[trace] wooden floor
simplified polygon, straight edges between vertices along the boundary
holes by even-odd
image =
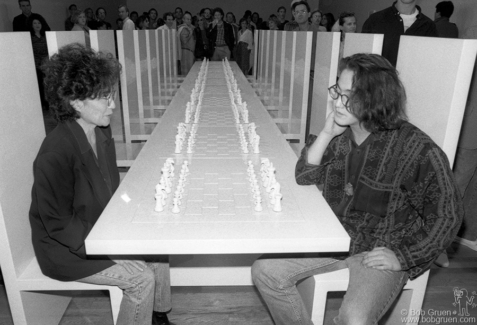
[[[227,324],[236,325],[272,325],[273,323],[267,310],[260,296],[254,287],[172,287],[173,310],[169,315],[170,320],[176,325],[209,324],[223,325]],[[445,269],[434,266],[431,271],[423,308],[425,312],[434,311],[458,311],[453,305],[454,299],[453,287],[466,288],[470,296],[473,292],[477,292],[477,252],[471,250],[466,247],[453,244],[449,250],[450,267]],[[95,324],[102,325],[112,324],[110,304],[107,293],[100,291],[96,292],[72,292],[73,298],[60,324],[65,325]],[[0,325],[13,325],[4,286],[0,284]],[[332,318],[336,315],[342,299],[343,293],[333,293],[329,295],[326,311],[326,324],[331,324]],[[477,317],[477,305],[469,306],[470,317]],[[440,324],[469,324],[469,322],[442,322]]]

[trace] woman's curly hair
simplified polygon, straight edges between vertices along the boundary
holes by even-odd
[[[399,128],[403,122],[407,120],[405,111],[406,107],[406,96],[405,89],[398,76],[398,72],[384,57],[374,54],[356,54],[349,57],[343,58],[340,63],[340,72],[346,69],[354,72],[352,89],[351,91],[348,110],[355,115],[362,124],[364,128],[370,132],[395,129]]]
[[[106,97],[113,92],[118,81],[121,69],[120,63],[109,53],[97,52],[78,43],[74,43],[63,47],[41,66],[45,76],[44,81],[46,97],[53,112],[56,119],[61,122],[68,121],[74,121],[80,117],[74,108],[70,105],[70,101],[79,100],[92,99]]]

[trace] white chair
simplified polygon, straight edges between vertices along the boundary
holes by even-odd
[[[472,73],[477,51],[477,41],[467,40],[452,40],[433,38],[401,36],[397,67],[402,81],[406,89],[408,104],[408,116],[411,122],[427,133],[442,149],[446,154],[452,167],[455,154]],[[312,319],[315,325],[323,323],[327,292],[336,291],[347,291],[349,276],[349,270],[345,269],[326,274],[314,276],[315,284]],[[429,275],[429,270],[416,279],[407,282],[401,295],[397,300],[395,307],[390,310],[390,316],[382,320],[389,324],[402,324],[400,310],[421,310]],[[406,324],[418,324],[417,319],[415,323],[410,321]],[[440,51],[445,47],[447,51]],[[436,66],[440,67],[437,72]]]
[[[10,45],[0,49],[0,92],[2,99],[0,103],[0,153],[0,224],[0,265],[4,278],[8,300],[13,318],[14,324],[50,325],[58,324],[71,299],[69,293],[63,291],[80,290],[109,290],[111,299],[113,319],[116,322],[123,291],[116,287],[104,286],[74,282],[62,282],[51,279],[42,274],[33,250],[29,217],[33,179],[32,169],[34,159],[45,136],[45,132],[36,77],[30,36],[26,33],[1,33],[0,43]]]

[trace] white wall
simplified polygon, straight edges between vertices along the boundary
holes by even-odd
[[[330,12],[334,14],[335,18],[338,18],[340,13],[344,11],[350,11],[356,14],[358,21],[358,31],[361,31],[364,22],[373,11],[378,11],[390,6],[395,0],[363,0],[358,1],[342,0],[320,0],[320,9],[325,13]],[[477,0],[452,0],[455,7],[454,13],[450,20],[458,25],[460,34],[467,28],[471,26],[477,25]],[[441,0],[418,0],[417,3],[421,8],[424,14],[434,20],[435,7]]]

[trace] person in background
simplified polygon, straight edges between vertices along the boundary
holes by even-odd
[[[240,19],[240,26],[241,28],[238,33],[238,41],[236,47],[234,51],[235,59],[237,63],[244,75],[248,75],[250,68],[250,56],[253,49],[253,35],[245,18]]]
[[[150,23],[149,18],[147,13],[143,13],[143,15],[139,16],[139,18],[137,20],[137,29],[140,30],[148,30],[150,25]]]
[[[28,32],[30,31],[30,27],[28,25],[28,17],[32,14],[31,7],[32,9],[31,4],[29,0],[19,0],[18,2],[20,8],[22,12],[23,13],[13,18],[13,31],[23,31]],[[45,19],[43,18],[44,23],[43,27],[45,31],[49,31],[51,30],[47,23]]]
[[[331,31],[331,28],[334,26],[335,22],[334,15],[331,13],[327,13],[322,16],[322,18],[321,25],[325,27],[327,31]]]
[[[108,28],[108,26],[105,21],[97,21],[97,30],[107,30],[111,28]]]
[[[428,270],[436,258],[452,243],[462,222],[463,212],[461,199],[446,155],[436,143],[417,127],[406,121],[405,110],[406,94],[396,69],[381,55],[360,53],[343,59],[340,63],[338,83],[328,89],[333,102],[333,110],[327,117],[324,128],[318,135],[310,135],[296,165],[295,176],[298,185],[323,186],[323,196],[350,237],[349,255],[335,257],[287,258],[260,258],[252,265],[252,278],[269,308],[276,325],[312,324],[310,316],[296,287],[297,282],[308,277],[343,269],[349,269],[349,284],[338,314],[334,319],[334,324],[377,324],[399,295],[408,279],[415,279]]]
[[[227,23],[223,22],[224,13],[221,8],[217,7],[213,11],[214,20],[209,27],[209,44],[213,50],[212,61],[220,61],[225,58],[230,59],[233,49],[235,42],[232,26]]]
[[[156,9],[152,8],[148,11],[149,25],[149,29],[156,29],[160,26],[159,23],[158,14]]]
[[[86,24],[86,20],[87,22],[85,11],[78,10],[74,13],[73,18],[73,20],[75,24],[71,31],[83,31],[85,35],[86,46],[90,48],[90,34],[89,36],[90,29]]]
[[[119,19],[120,18],[121,18],[123,22],[122,23],[122,30],[134,30],[136,29],[135,24],[129,17],[129,9],[124,5],[120,5],[118,8]]]
[[[459,33],[456,24],[450,22],[449,20],[452,15],[454,11],[454,6],[452,1],[442,1],[437,4],[434,19],[439,37],[448,38],[459,38]]]
[[[344,45],[347,32],[348,33],[356,33],[356,18],[354,13],[348,12],[342,12],[339,18],[333,27],[331,31],[334,32],[341,32],[340,43],[340,47],[339,56],[340,60],[343,57]]]
[[[279,30],[279,27],[278,27],[280,23],[276,15],[272,14],[273,15],[270,15],[268,22],[268,26],[269,30]]]
[[[183,24],[183,11],[181,7],[177,7],[175,10],[174,14],[175,20],[175,24],[176,28]]]
[[[196,41],[194,31],[195,28],[192,24],[192,17],[191,13],[187,12],[183,16],[183,23],[178,29],[178,33],[180,41],[181,51],[180,61],[181,67],[181,71],[182,75],[187,76],[195,61],[195,55]]]
[[[88,8],[84,10],[86,17],[86,24],[90,29],[95,30],[96,28],[96,19],[92,8]]]
[[[396,0],[390,7],[375,13],[371,14],[364,24],[362,30],[363,33],[384,34],[382,54],[385,58],[389,60],[393,66],[396,66],[400,39],[401,35],[438,37],[435,23],[429,18],[423,14],[421,8],[416,5],[417,0]]]
[[[48,103],[46,100],[43,82],[43,73],[41,70],[41,66],[44,60],[48,58],[48,49],[44,26],[44,20],[42,16],[37,14],[31,14],[28,19],[28,23],[30,26],[30,31],[34,58],[37,77],[41,102],[43,111],[48,111]]]
[[[316,10],[312,12],[310,17],[311,23],[312,25],[316,26],[317,30],[320,31],[327,31],[326,28],[327,27],[322,26],[321,23],[323,15],[321,11],[317,9],[318,10]]]
[[[226,15],[226,17],[225,21],[232,26],[234,35],[235,42],[234,47],[237,43],[238,35],[239,28],[240,28],[235,22],[235,16],[232,12],[228,12]],[[233,57],[233,52],[232,55]]]
[[[167,12],[163,14],[163,19],[165,23],[165,24],[157,28],[157,29],[162,30],[168,30],[175,29],[175,25],[174,16],[172,12]]]
[[[137,26],[136,23],[137,25],[137,20],[139,17],[139,16],[138,12],[134,11],[132,12],[131,12],[130,16],[129,16],[131,20],[135,25],[136,26]]]
[[[246,10],[243,17],[244,18],[246,19],[249,25],[249,27],[252,31],[254,33],[258,28],[258,26],[253,22],[252,17],[252,12],[250,10]]]
[[[262,20],[257,12],[254,12],[251,17],[252,21],[256,27],[256,29],[263,29],[262,22]]]
[[[122,30],[123,28],[123,20],[121,18],[117,18],[116,21],[116,30]]]
[[[211,24],[213,20],[212,16],[212,12],[210,8],[202,8],[200,12],[200,16],[203,16],[208,25],[210,25]]]
[[[202,60],[206,58],[210,58],[212,54],[210,49],[208,33],[208,23],[206,19],[203,15],[198,15],[198,27],[196,27],[194,31],[196,40],[195,55],[196,60]]]
[[[280,6],[277,10],[277,17],[279,21],[278,28],[280,30],[284,30],[284,26],[288,23],[288,20],[286,20],[286,9],[284,6]]]
[[[98,31],[100,29],[99,26],[103,26],[102,27],[103,30],[105,26],[106,31],[107,30],[111,30],[112,28],[111,24],[109,22],[105,21],[106,17],[106,11],[103,7],[99,7],[96,11],[96,16],[97,20],[96,23]]]
[[[169,263],[157,257],[147,262],[140,257],[107,256],[92,258],[86,254],[84,241],[118,187],[120,181],[110,123],[115,104],[116,90],[121,68],[119,63],[112,54],[98,53],[77,43],[63,47],[41,66],[45,74],[45,88],[50,107],[59,123],[57,127],[44,139],[33,165],[34,184],[32,190],[32,201],[29,212],[33,246],[41,271],[47,276],[60,281],[75,281],[93,284],[117,286],[124,291],[117,321],[117,325],[145,324],[169,324],[166,313],[171,309],[170,278]]]
[[[310,7],[307,1],[295,1],[292,6],[292,13],[295,19],[295,20],[286,24],[284,28],[285,31],[318,31],[318,26],[314,26],[309,22],[310,12]]]
[[[72,17],[74,13],[77,9],[77,7],[75,4],[71,4],[68,9],[69,11],[69,15],[67,19],[66,19],[64,23],[65,29],[65,31],[69,31],[73,28],[74,24],[73,20],[72,22]]]

